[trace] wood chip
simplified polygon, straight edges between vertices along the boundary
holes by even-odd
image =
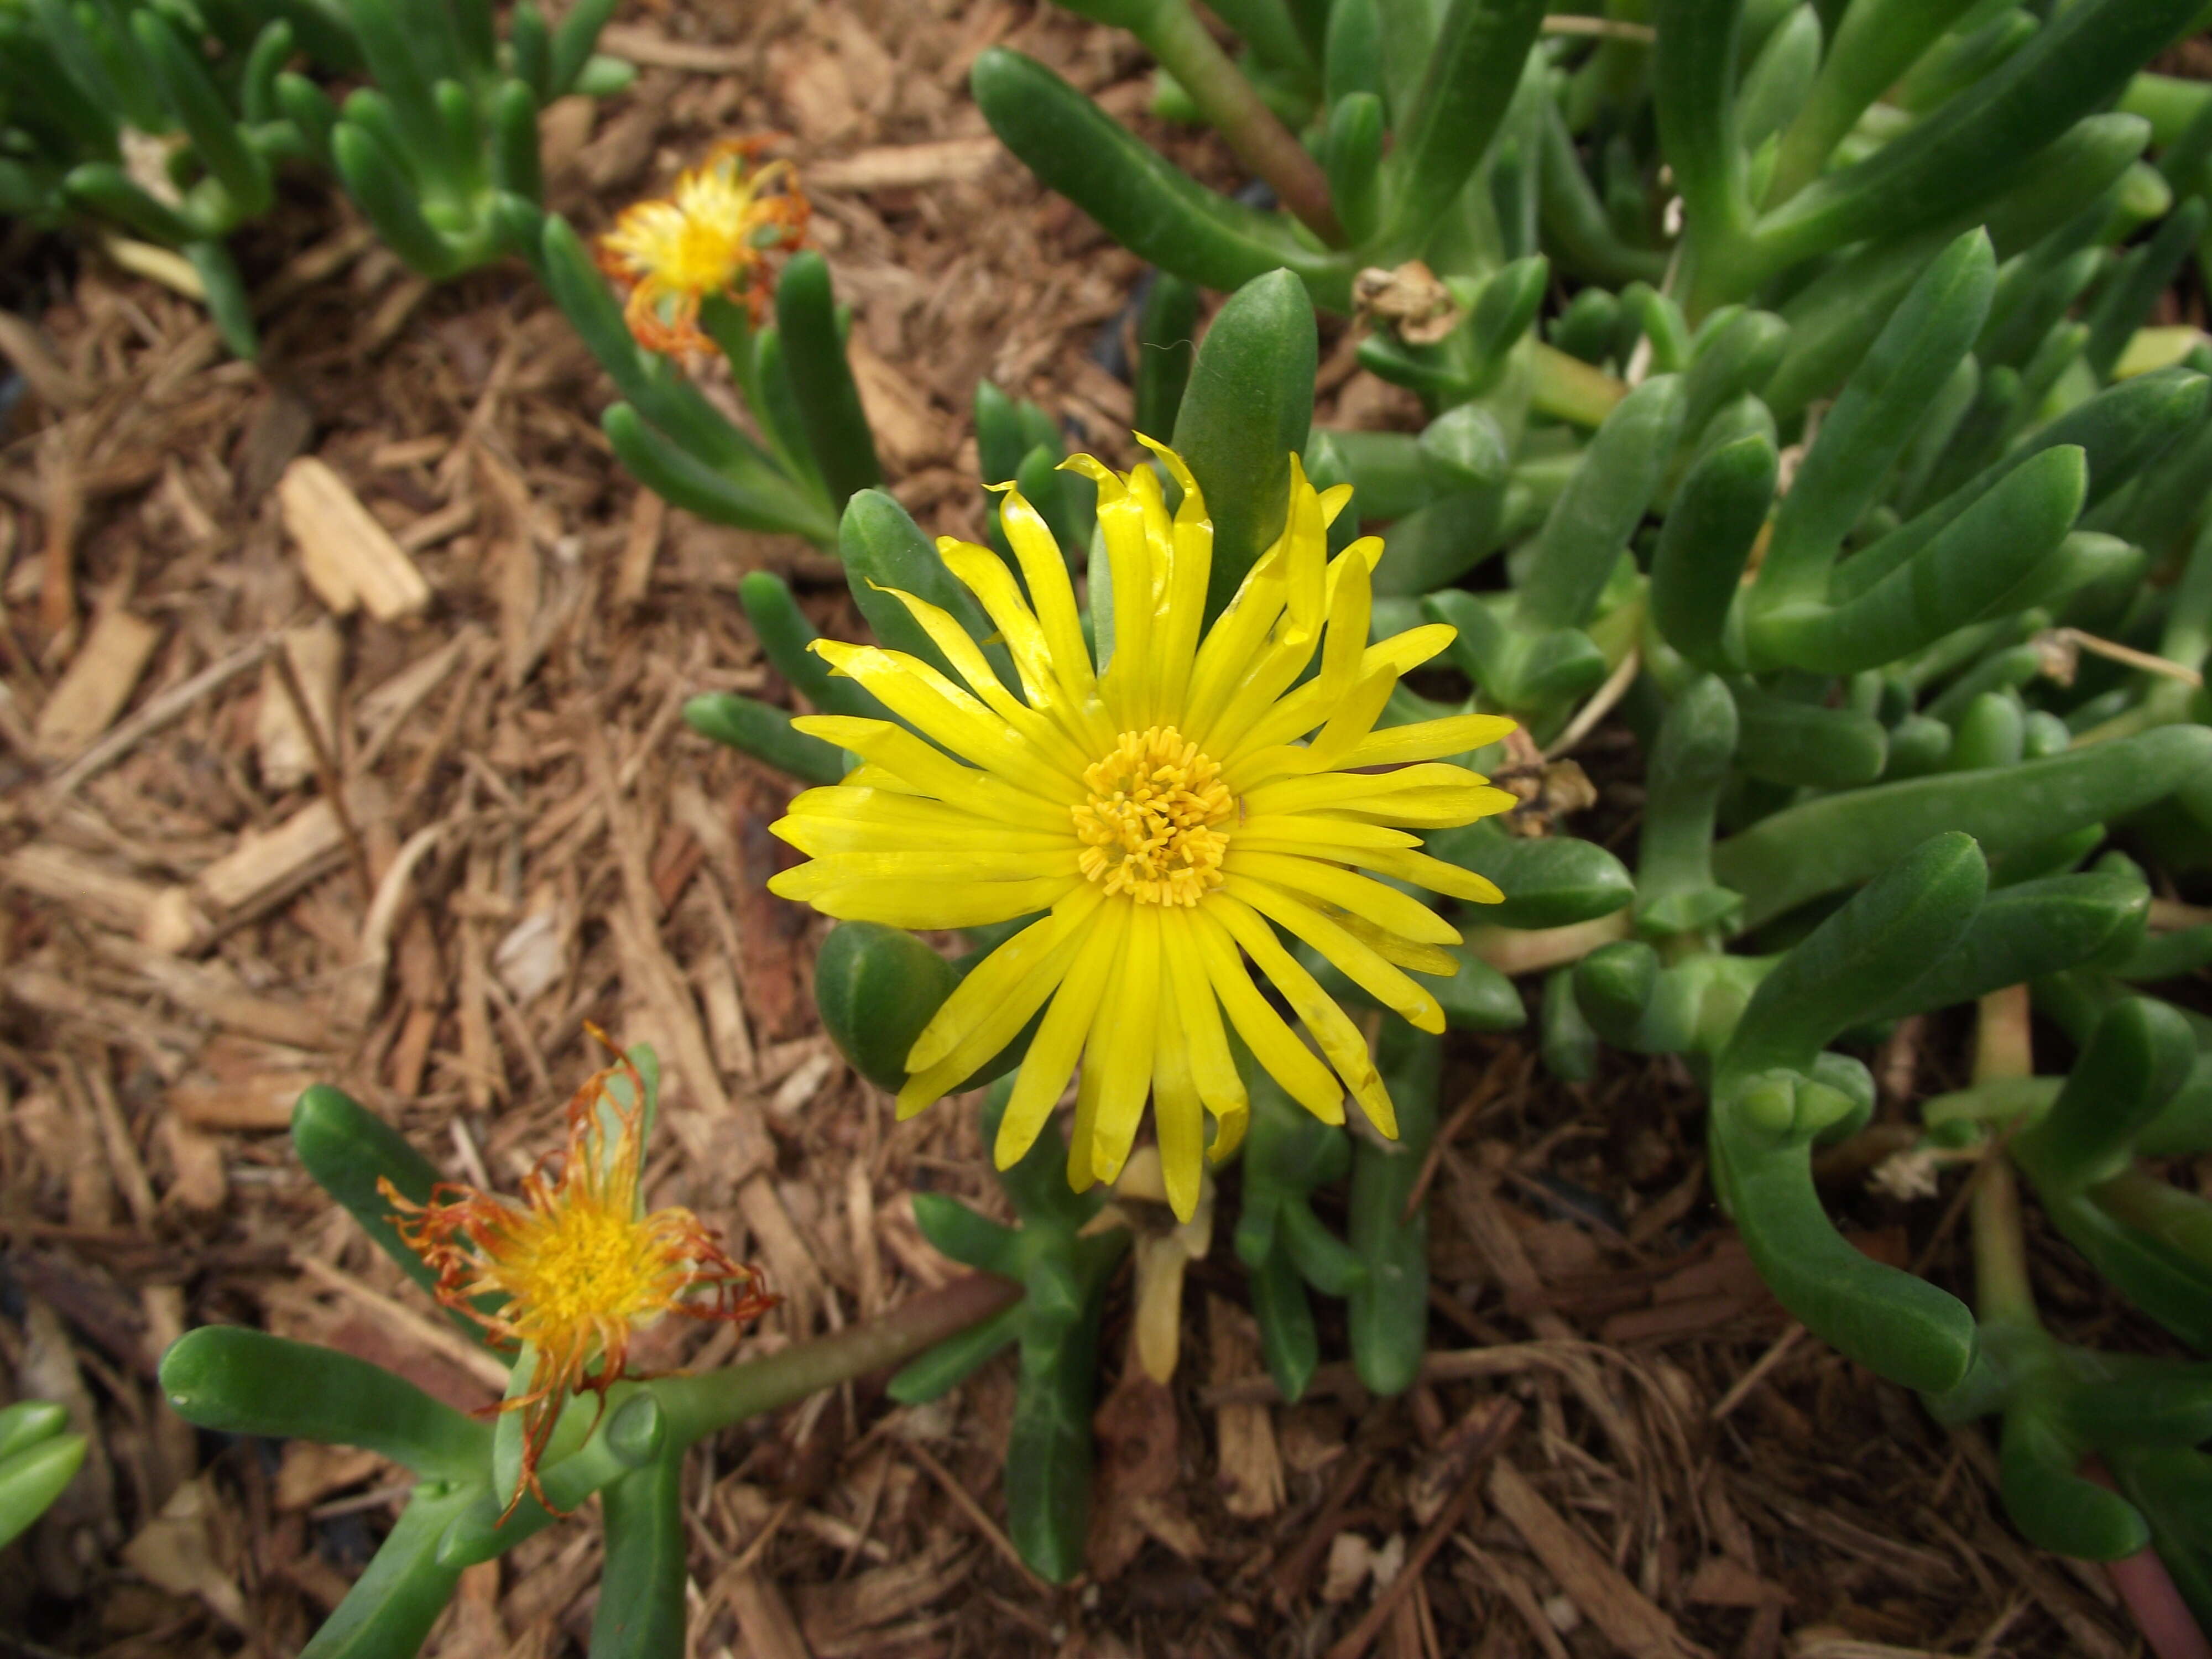
[[[598,45],[605,52],[641,66],[674,69],[710,74],[730,74],[757,68],[760,55],[755,48],[678,41],[645,25],[610,23],[599,33]]]
[[[1501,1459],[1493,1468],[1488,1485],[1489,1499],[1508,1520],[1582,1613],[1632,1659],[1690,1659],[1706,1651],[1684,1638],[1670,1616],[1635,1588],[1594,1545],[1565,1519],[1509,1461]]]
[[[307,1050],[322,1048],[333,1036],[332,1022],[323,1010],[258,995],[247,990],[228,969],[148,954],[110,936],[95,939],[95,947],[112,962],[132,971],[177,1005],[239,1035]]]
[[[789,1607],[775,1584],[749,1567],[725,1574],[716,1585],[716,1593],[734,1614],[745,1651],[751,1659],[814,1659]]]
[[[67,908],[88,920],[142,939],[153,922],[162,900],[162,888],[115,872],[82,855],[51,843],[33,842],[0,859],[0,880]]]
[[[330,800],[317,799],[270,830],[248,830],[234,851],[202,871],[194,885],[198,898],[221,918],[255,913],[295,891],[341,860],[346,847],[343,826]]]
[[[274,1063],[264,1048],[227,1037],[210,1042],[201,1054],[198,1070],[167,1090],[167,1105],[186,1126],[203,1130],[276,1131],[289,1128],[294,1107],[305,1090],[323,1079],[323,1068]]]
[[[1224,1490],[1223,1504],[1231,1515],[1258,1519],[1278,1512],[1285,1497],[1284,1470],[1267,1407],[1258,1404],[1228,1404],[1216,1410],[1218,1480]],[[1252,1314],[1210,1292],[1206,1297],[1210,1380],[1219,1384],[1255,1373],[1261,1368],[1257,1328]]]
[[[285,529],[300,547],[303,572],[310,586],[332,611],[342,616],[363,607],[380,622],[392,623],[416,616],[427,609],[432,596],[428,582],[405,551],[329,466],[315,457],[302,455],[288,465],[277,489]]]
[[[160,629],[118,606],[103,610],[42,708],[33,729],[34,747],[41,757],[59,761],[76,756],[106,732],[123,709],[163,634]]]
[[[1006,153],[995,137],[984,137],[942,140],[863,149],[846,158],[811,161],[804,169],[804,182],[809,191],[854,191],[912,187],[978,179]]]
[[[261,782],[279,794],[297,789],[317,774],[316,746],[282,684],[273,655],[264,665],[256,726],[256,740]],[[324,617],[306,627],[286,629],[278,635],[274,647],[287,654],[311,715],[324,735],[335,732],[343,647],[337,628]]]

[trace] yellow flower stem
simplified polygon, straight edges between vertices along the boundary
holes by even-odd
[[[747,1419],[789,1405],[824,1389],[904,1361],[1015,1304],[1024,1293],[1015,1282],[988,1273],[975,1273],[918,1296],[875,1319],[817,1341],[802,1343],[755,1361],[707,1373],[658,1379],[643,1386],[659,1400],[666,1419],[670,1445],[681,1447]]]

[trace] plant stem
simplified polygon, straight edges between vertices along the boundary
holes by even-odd
[[[1542,343],[1534,343],[1531,364],[1530,406],[1538,412],[1584,427],[1598,427],[1629,390],[1623,382],[1597,368]]]
[[[1509,975],[1540,971],[1575,963],[1601,945],[1632,937],[1633,929],[1629,910],[1624,909],[1611,915],[1570,926],[1547,929],[1516,930],[1481,924],[1466,930],[1467,945],[1481,961]]]
[[[1342,247],[1346,240],[1334,213],[1324,172],[1296,137],[1273,113],[1234,63],[1225,55],[1184,0],[1164,0],[1136,27],[1140,38],[1244,163],[1273,188],[1282,204],[1331,247]]]
[[[1972,1200],[1971,1218],[1977,1286],[1977,1312],[1985,1323],[2009,1320],[2033,1328],[2037,1318],[2023,1237],[2017,1176],[2006,1153],[1994,1146],[1972,1178],[1978,1182]]]
[[[744,1419],[791,1404],[820,1390],[905,1360],[1014,1304],[1024,1294],[1019,1285],[994,1275],[976,1273],[911,1299],[880,1317],[819,1340],[803,1343],[760,1359],[697,1376],[665,1378],[647,1384],[666,1413],[670,1444],[680,1447]]]
[[[2017,1176],[2000,1140],[1991,1146],[1974,1175],[1971,1215],[1978,1314],[1985,1323],[2006,1319],[2033,1328],[2038,1322],[2026,1253]],[[2028,988],[2017,984],[1985,995],[1980,1000],[1973,1076],[1976,1085],[2033,1075]]]

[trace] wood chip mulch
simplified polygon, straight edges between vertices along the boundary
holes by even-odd
[[[382,1363],[465,1407],[490,1401],[501,1381],[296,1168],[283,1129],[303,1085],[334,1081],[398,1124],[453,1178],[507,1188],[556,1139],[562,1103],[596,1060],[583,1023],[657,1045],[672,1081],[651,1197],[697,1209],[788,1298],[741,1354],[860,1320],[951,1272],[916,1232],[907,1195],[930,1188],[1001,1208],[966,1102],[900,1125],[817,1030],[808,973],[822,922],[765,894],[787,783],[688,732],[681,700],[717,688],[787,701],[734,601],[747,571],[785,573],[826,632],[860,632],[836,567],[805,546],[665,512],[617,468],[595,423],[611,388],[521,272],[495,269],[437,289],[412,278],[328,198],[306,191],[248,245],[267,346],[260,368],[228,362],[191,303],[46,245],[1,347],[27,385],[0,450],[0,1396],[62,1400],[94,1443],[83,1477],[0,1564],[0,1653],[159,1656],[295,1652],[357,1574],[396,1508],[398,1473],[370,1453],[198,1434],[165,1409],[153,1377],[163,1346],[195,1323],[245,1322]],[[1267,1383],[1226,1224],[1190,1277],[1181,1373],[1170,1391],[1126,1370],[1127,1285],[1109,1313],[1092,1578],[1054,1591],[1010,1559],[998,1480],[1013,1382],[1004,1361],[933,1407],[893,1409],[875,1378],[721,1437],[690,1471],[692,1652],[704,1659],[981,1655],[1679,1656],[2130,1655],[2136,1642],[2102,1575],[2023,1549],[1997,1514],[1987,1437],[1939,1431],[1911,1400],[1794,1332],[1711,1206],[1698,1096],[1678,1069],[1621,1061],[1581,1089],[1547,1081],[1517,1036],[1456,1047],[1434,1191],[1435,1357],[1407,1397],[1373,1401],[1339,1363],[1292,1408]],[[547,115],[553,202],[590,231],[730,133],[783,131],[816,206],[894,490],[933,531],[980,530],[969,398],[980,375],[1045,403],[1086,447],[1124,458],[1131,394],[1105,362],[1138,267],[996,148],[963,92],[967,65],[993,41],[1031,51],[1215,179],[1234,179],[1210,144],[1149,121],[1149,71],[1124,38],[1010,0],[781,2],[742,9],[669,4],[615,27],[607,44],[645,66],[628,95]],[[426,1651],[449,1659],[538,1659],[583,1651],[601,1546],[592,1510],[471,1571]],[[1835,1189],[1869,1248],[1904,1260],[1931,1245],[1944,1205],[1858,1196]],[[1419,416],[1329,334],[1328,412],[1346,424],[1412,424]],[[1940,1032],[1891,1056],[1900,1093],[1942,1088],[1960,1063]],[[732,1340],[670,1321],[651,1332],[647,1364],[717,1364]]]

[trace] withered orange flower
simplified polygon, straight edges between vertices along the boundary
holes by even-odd
[[[538,1356],[531,1388],[488,1410],[523,1413],[522,1475],[507,1508],[510,1515],[526,1489],[545,1503],[537,1468],[568,1399],[586,1389],[596,1393],[603,1413],[607,1390],[626,1370],[631,1334],[668,1312],[702,1320],[750,1321],[776,1304],[757,1269],[728,1256],[715,1234],[684,1207],[644,1212],[641,1195],[645,1085],[635,1065],[617,1051],[617,1061],[588,1079],[568,1103],[567,1144],[556,1176],[549,1158],[524,1179],[520,1202],[459,1184],[440,1183],[424,1205],[410,1201],[383,1178],[378,1189],[396,1208],[392,1218],[402,1239],[436,1274],[439,1302],[478,1322],[501,1344],[529,1345]],[[627,1109],[607,1084],[619,1072],[631,1085]],[[497,1310],[484,1312],[477,1298],[499,1297]]]
[[[778,160],[753,169],[750,163],[769,140],[755,137],[717,144],[701,166],[682,173],[670,198],[648,199],[629,205],[598,243],[599,263],[608,276],[629,288],[624,319],[638,343],[654,351],[708,350],[711,343],[696,325],[701,306],[708,297],[721,296],[744,304],[755,325],[761,322],[772,287],[764,256],[772,250],[792,251],[801,244],[811,210],[789,161]]]

